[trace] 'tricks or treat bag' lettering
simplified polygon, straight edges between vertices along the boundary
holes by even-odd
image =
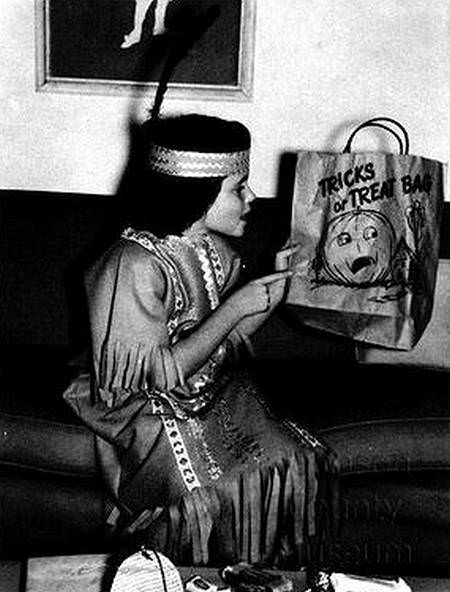
[[[411,195],[420,192],[430,193],[433,181],[429,174],[422,175],[418,174],[413,178],[409,175],[402,176],[398,181],[396,177],[390,177],[383,180],[371,182],[375,179],[375,168],[372,161],[323,178],[318,181],[320,193],[324,198],[336,197],[333,208],[336,213],[342,212],[350,208],[362,207],[376,201],[394,197],[397,182],[401,182],[401,189],[404,194]],[[348,189],[346,198],[340,197],[344,189]]]

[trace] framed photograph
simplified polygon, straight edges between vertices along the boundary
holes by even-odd
[[[145,92],[155,90],[168,61],[187,41],[196,39],[172,72],[167,94],[171,98],[248,100],[251,96],[254,50],[256,0],[36,0],[37,40],[37,91],[109,94],[132,94],[144,88]]]

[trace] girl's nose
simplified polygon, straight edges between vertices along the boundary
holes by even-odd
[[[245,201],[246,203],[250,203],[254,201],[256,198],[256,196],[252,189],[251,189],[249,185],[246,186],[245,195]]]

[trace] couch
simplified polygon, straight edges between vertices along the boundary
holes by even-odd
[[[114,197],[13,191],[2,191],[0,199],[0,557],[8,558],[42,555],[114,551],[117,544],[104,527],[103,516],[106,502],[97,466],[94,439],[62,401],[61,394],[74,371],[72,363],[86,343],[86,315],[82,291],[82,270],[111,240],[117,229],[116,203]],[[277,411],[302,422],[331,445],[341,457],[341,529],[331,549],[323,549],[328,561],[342,569],[382,573],[447,574],[450,563],[450,452],[449,375],[442,369],[380,364],[360,364],[350,341],[304,328],[295,310],[284,305],[257,334],[251,370],[267,398]],[[270,253],[281,239],[272,229],[287,229],[287,209],[275,200],[259,199],[250,221],[248,238],[241,243],[250,275],[259,267],[271,269]],[[450,258],[450,244],[443,233],[441,258]],[[444,210],[443,227],[449,228],[450,210]]]

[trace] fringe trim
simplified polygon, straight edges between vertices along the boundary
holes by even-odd
[[[211,559],[215,565],[241,561],[270,564],[274,566],[299,565],[314,552],[308,548],[309,540],[316,536],[316,523],[320,524],[321,529],[326,529],[329,520],[326,515],[333,511],[333,504],[325,499],[319,501],[319,481],[321,493],[328,492],[322,485],[329,469],[327,459],[319,457],[312,451],[305,450],[253,471],[243,472],[232,479],[222,481],[213,486],[199,487],[183,495],[177,504],[143,512],[122,532],[126,536],[138,537],[140,542],[163,553],[177,564],[208,565]]]

